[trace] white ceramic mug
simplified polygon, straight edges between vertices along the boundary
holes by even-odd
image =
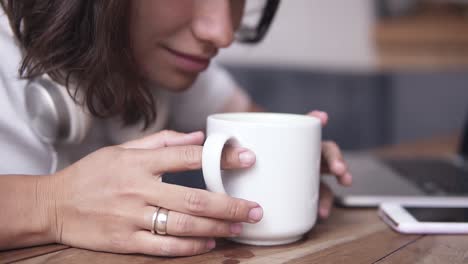
[[[259,203],[263,209],[264,214],[262,220],[255,224],[244,223],[242,232],[239,237],[229,239],[243,243],[257,245],[276,245],[290,243],[298,240],[314,226],[316,220],[319,192],[319,186],[321,147],[321,124],[319,119],[303,115],[266,113],[230,113],[210,115],[207,121],[207,139],[204,145],[202,161],[204,178],[209,191],[225,193],[233,197],[245,199]],[[225,171],[220,168],[221,151],[226,143],[244,147],[253,151],[256,156],[256,163],[252,168],[239,170]]]

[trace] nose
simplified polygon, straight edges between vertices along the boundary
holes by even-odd
[[[218,48],[224,48],[229,46],[234,40],[234,34],[232,8],[229,0],[197,0],[196,3],[195,13],[192,26],[192,30],[195,37],[202,41],[211,43],[213,45]]]

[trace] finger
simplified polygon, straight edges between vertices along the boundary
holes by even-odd
[[[336,176],[340,184],[345,185],[351,185],[352,177],[348,170],[348,168],[344,160],[341,152],[339,148],[335,142],[330,141],[322,142],[322,165],[324,165],[322,171],[328,173],[330,173]]]
[[[153,185],[147,185],[147,189],[142,191],[147,203],[154,206],[160,206],[172,210],[187,214],[225,220],[232,222],[245,222],[254,223],[259,221],[263,216],[263,209],[257,203],[241,199],[231,197],[225,194],[209,192],[205,190],[191,188],[154,181]]]
[[[175,172],[201,169],[202,159],[202,146],[194,145],[187,145],[185,146],[173,146],[161,148],[154,150],[133,149],[129,150],[129,154],[136,164],[143,166],[146,170],[150,171],[152,175],[157,174],[162,174],[168,172]]]
[[[344,172],[346,170],[343,158],[338,146],[337,146],[335,142],[331,141],[323,141],[322,144],[322,159],[321,161],[323,166],[322,168],[323,172],[330,173],[335,173],[340,174]]]
[[[194,216],[173,211],[169,211],[167,221],[167,233],[174,236],[195,237],[231,237],[239,235],[242,230],[242,225],[239,223],[228,222],[210,218]],[[153,220],[153,215],[157,209],[152,206],[146,206],[143,211],[144,216],[138,224],[141,229],[152,230]]]
[[[131,243],[132,251],[136,253],[159,256],[191,256],[205,253],[210,251],[216,246],[216,242],[212,239],[202,238],[183,238],[171,236],[166,236],[154,235],[146,230],[142,230],[134,233],[131,239]]]
[[[174,211],[170,211],[168,218],[167,233],[176,236],[201,237],[232,237],[236,236],[240,234],[242,230],[242,225],[239,223],[233,223],[210,218],[200,217],[181,213]]]
[[[188,134],[176,132],[174,131],[166,130],[139,139],[130,141],[120,145],[121,147],[126,148],[149,149],[155,149],[170,146],[193,145],[201,145],[204,140],[204,135],[202,131],[195,132]]]
[[[162,148],[155,150],[138,150],[134,152],[134,158],[146,164],[147,168],[151,170],[152,173],[159,174],[167,172],[175,172],[200,169],[202,164],[202,153],[203,147],[196,145],[187,145],[185,146],[174,146]],[[252,166],[255,162],[255,156],[252,151],[242,148],[227,147],[221,160],[223,170],[224,169],[245,168]]]
[[[310,112],[306,115],[309,115],[320,119],[321,121],[322,126],[325,126],[328,122],[328,115],[327,113],[322,111],[315,110]]]
[[[319,217],[323,219],[327,219],[329,215],[333,205],[334,196],[331,190],[326,184],[322,183],[320,185],[319,210]]]
[[[251,167],[255,163],[256,159],[255,154],[251,151],[245,148],[227,146],[223,150],[221,164],[223,169],[231,169],[246,168]]]

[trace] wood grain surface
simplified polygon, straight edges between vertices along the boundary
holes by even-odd
[[[49,245],[19,249],[7,251],[0,251],[0,262],[3,263],[8,263],[21,260],[46,254],[53,252],[59,251],[70,247],[67,247],[69,246],[53,244],[55,245]]]

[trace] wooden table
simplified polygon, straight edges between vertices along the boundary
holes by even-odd
[[[111,263],[116,264],[123,263],[127,264],[160,263],[219,263],[226,264],[249,263],[417,263],[468,263],[468,236],[428,235],[402,235],[393,231],[378,218],[375,209],[351,209],[335,208],[329,219],[318,223],[303,240],[289,245],[270,247],[263,247],[247,246],[224,241],[219,242],[217,248],[210,253],[198,256],[181,258],[163,258],[140,255],[124,255],[96,252],[59,245],[52,245],[0,252],[0,262],[5,263],[13,262],[26,264],[41,263]],[[444,155],[455,152],[456,137],[450,137],[387,148],[376,152],[382,155],[417,155],[421,154]]]

